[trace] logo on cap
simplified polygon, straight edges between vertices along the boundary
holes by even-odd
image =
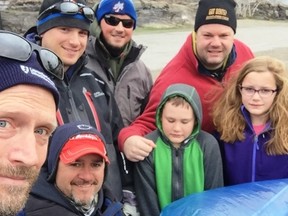
[[[44,80],[54,87],[56,88],[54,82],[47,76],[42,72],[38,70],[31,67],[29,67],[25,65],[20,65],[21,70],[26,74],[31,74],[33,76],[37,76],[37,77],[42,79],[43,80]]]
[[[222,8],[212,8],[208,10],[208,15],[206,16],[206,20],[215,19],[219,19],[227,21],[229,21],[229,17],[227,16],[228,14],[227,10]]]
[[[89,125],[81,124],[82,125],[77,125],[77,128],[81,130],[89,130],[93,128],[93,127]]]
[[[63,2],[72,2],[77,4],[77,1],[73,0],[63,0]]]
[[[117,13],[121,10],[121,12],[124,8],[124,3],[121,3],[120,1],[113,6],[113,10]]]

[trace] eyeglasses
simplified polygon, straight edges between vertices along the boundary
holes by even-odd
[[[248,96],[253,96],[256,92],[261,96],[259,97],[265,98],[269,97],[275,93],[276,91],[277,93],[277,89],[274,90],[270,89],[265,89],[265,88],[257,90],[251,87],[247,87],[239,86],[240,89],[242,94]]]
[[[60,2],[62,3],[57,3],[49,7],[40,14],[37,19],[40,20],[54,12],[59,12],[63,14],[74,15],[79,13],[84,15],[86,19],[87,19],[91,22],[93,22],[95,18],[94,12],[92,8],[85,6],[84,4],[71,2]]]
[[[64,76],[64,66],[60,58],[53,52],[47,49],[30,42],[23,37],[12,32],[0,30],[0,46],[1,48],[0,57],[3,57],[20,61],[24,62],[28,60],[32,55],[33,51],[37,51],[38,54],[37,57],[39,61],[47,72],[60,79],[63,80]]]
[[[105,15],[104,18],[105,22],[109,25],[114,26],[118,26],[121,21],[123,26],[123,27],[127,28],[131,28],[134,27],[134,20],[132,19],[121,19],[114,16],[109,15]]]

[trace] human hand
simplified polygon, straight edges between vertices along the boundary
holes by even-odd
[[[130,137],[125,140],[124,145],[123,151],[125,155],[127,158],[128,159],[133,162],[137,162],[141,160],[144,160],[149,154],[156,146],[153,141],[137,135],[135,135]]]

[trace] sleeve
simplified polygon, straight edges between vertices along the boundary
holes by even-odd
[[[155,115],[157,107],[161,99],[162,94],[167,87],[171,84],[170,82],[166,82],[160,81],[163,79],[158,79],[154,84],[149,95],[148,103],[147,103],[143,112],[131,125],[126,127],[121,130],[119,135],[118,138],[119,149],[123,152],[123,147],[125,140],[131,136],[136,135],[143,136],[156,129],[155,120]]]
[[[143,79],[144,80],[143,87],[145,94],[145,96],[143,100],[142,101],[141,106],[141,110],[140,114],[144,113],[142,112],[144,111],[149,99],[149,95],[152,87],[153,85],[153,81],[152,76],[150,71],[143,62],[143,72],[145,73],[141,73],[145,76]]]
[[[156,190],[155,173],[153,165],[150,159],[152,157],[150,153],[149,157],[145,158],[145,160],[135,163],[134,178],[137,203],[139,210],[141,215],[158,216],[160,215],[160,207],[158,203],[158,198]]]
[[[202,139],[203,140],[199,142],[203,144],[204,163],[205,181],[204,190],[207,190],[223,186],[223,172],[222,161],[219,146],[217,140],[210,134],[206,132],[202,131],[201,133]]]
[[[113,142],[117,150],[118,148],[118,138],[117,140],[120,131],[124,126],[121,114],[115,99],[112,92],[107,84],[105,84],[105,90],[108,103],[109,110],[107,111],[110,111],[109,120],[112,132],[113,138]]]

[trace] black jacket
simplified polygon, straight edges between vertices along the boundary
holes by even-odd
[[[41,170],[40,176],[37,181],[33,187],[28,200],[25,207],[24,211],[26,216],[60,216],[84,216],[84,214],[76,209],[74,205],[72,205],[66,197],[55,188],[54,184],[48,182],[47,179],[48,174],[47,170],[44,166]],[[105,211],[115,210],[116,212],[111,215],[111,211],[107,216],[119,216],[123,215],[122,210],[122,203],[116,202],[111,193],[108,189],[101,189],[98,194],[98,201],[93,212],[90,216],[102,216],[106,215]]]
[[[123,128],[123,123],[121,115],[113,95],[107,84],[93,71],[85,67],[87,60],[86,55],[83,55],[78,61],[65,72],[64,80],[60,80],[52,76],[52,78],[60,93],[60,101],[57,116],[58,123],[61,124],[81,120],[95,127],[101,132],[105,139],[107,144],[106,148],[107,150],[110,162],[106,179],[104,184],[112,190],[118,200],[122,200],[122,193],[121,172],[125,172],[122,164],[122,158],[118,150],[117,143],[118,132]],[[37,36],[36,28],[33,27],[25,33],[25,37],[32,42],[36,42]]]

